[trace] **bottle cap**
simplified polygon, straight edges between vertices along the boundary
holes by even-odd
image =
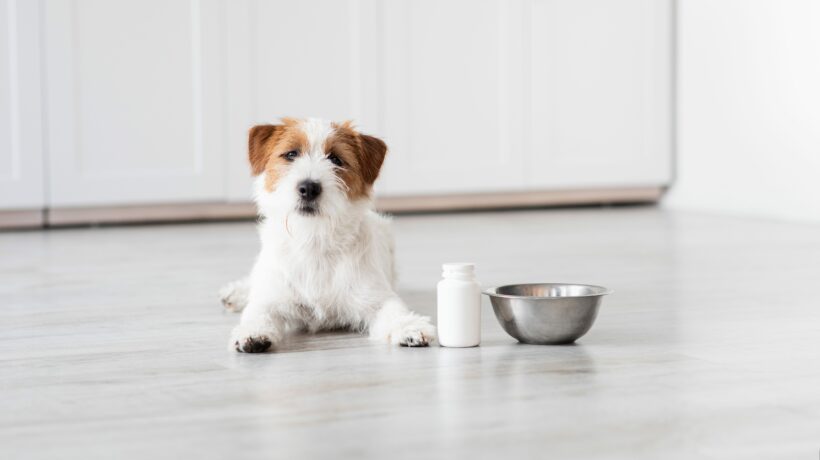
[[[475,268],[475,264],[471,263],[446,263],[442,265],[442,269],[445,276],[452,275],[462,275],[469,276],[474,274]]]

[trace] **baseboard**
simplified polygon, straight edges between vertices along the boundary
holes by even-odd
[[[39,209],[27,210],[6,210],[0,211],[0,229],[15,229],[38,228],[44,226],[44,211]]]
[[[55,227],[76,225],[97,224],[146,223],[161,222],[240,219],[254,217],[256,213],[255,206],[251,203],[183,203],[179,204],[168,204],[125,206],[61,208],[49,209],[46,214],[46,225]]]
[[[506,193],[458,194],[449,195],[393,197],[381,197],[376,200],[377,208],[384,211],[397,213],[404,212],[489,209],[519,207],[537,207],[606,204],[647,203],[657,202],[662,196],[666,188],[658,186],[644,187],[553,190]]]
[[[649,203],[659,201],[664,191],[663,186],[533,191],[524,192],[440,195],[422,196],[390,196],[377,198],[376,207],[381,211],[395,213],[458,210],[471,210],[519,207],[540,207],[602,204]],[[252,203],[184,203],[178,204],[96,207],[58,208],[46,210],[46,225],[55,227],[78,225],[197,221],[255,218],[257,212]]]

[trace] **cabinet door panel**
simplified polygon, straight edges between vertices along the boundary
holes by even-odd
[[[672,12],[670,0],[535,0],[530,3],[530,107],[529,140],[530,164],[528,182],[535,188],[566,188],[620,185],[658,185],[667,183],[671,173],[671,52]]]
[[[317,117],[332,120],[354,120],[361,129],[372,132],[376,130],[374,113],[377,99],[378,71],[375,51],[378,47],[375,24],[375,13],[379,8],[376,0],[306,0],[297,2],[286,0],[247,0],[230,2],[228,6],[228,44],[230,65],[228,69],[230,142],[228,194],[231,200],[247,200],[250,196],[250,172],[247,160],[247,131],[254,124],[277,122],[280,117]]]
[[[517,2],[488,0],[464,1],[407,0],[384,3],[384,69],[383,124],[385,137],[391,150],[385,164],[382,187],[383,193],[398,195],[481,191],[514,190],[522,187],[523,169],[520,126],[521,101],[518,80],[520,73],[511,19]]]
[[[45,4],[47,83],[48,142],[50,182],[50,202],[55,206],[174,202],[223,199],[224,195],[223,154],[222,74],[224,66],[220,20],[222,3],[216,0],[128,0],[113,2],[105,0],[78,0],[71,2],[48,0]]]
[[[42,162],[39,33],[39,4],[35,2],[23,2],[15,0],[1,0],[0,5],[0,210],[17,209],[38,209],[44,206],[44,195]]]

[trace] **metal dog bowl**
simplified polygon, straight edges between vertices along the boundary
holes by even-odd
[[[541,283],[508,285],[488,289],[483,292],[490,297],[496,318],[507,333],[521,342],[533,344],[565,344],[573,342],[588,332],[595,320],[603,296],[613,292],[609,289],[599,286],[577,284]]]

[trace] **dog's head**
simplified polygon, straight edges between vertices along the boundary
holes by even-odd
[[[269,209],[273,207],[289,212],[294,211],[303,216],[316,216],[342,213],[345,208],[370,196],[372,186],[378,175],[387,151],[385,143],[377,138],[359,133],[350,122],[334,123],[316,119],[293,119],[285,118],[280,125],[261,125],[253,127],[249,134],[249,158],[253,174],[258,177],[257,200],[261,208]]]

